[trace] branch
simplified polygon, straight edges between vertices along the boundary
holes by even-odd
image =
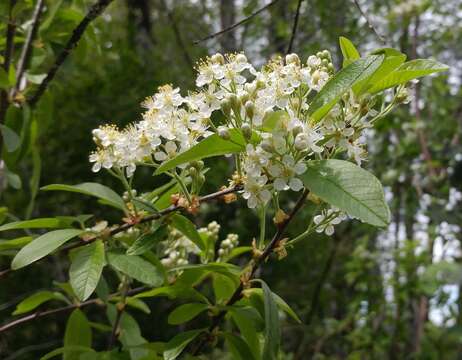
[[[163,8],[163,9],[167,14],[167,16],[171,24],[176,40],[181,51],[183,55],[184,61],[188,64],[190,69],[194,72],[194,64],[188,51],[184,43],[182,36],[175,19],[172,12],[169,9],[165,1],[166,0],[161,0],[161,4]]]
[[[233,305],[242,298],[242,292],[245,287],[244,280],[246,283],[254,277],[255,273],[261,265],[269,256],[277,246],[282,238],[287,227],[294,217],[302,207],[309,192],[306,188],[298,200],[296,204],[284,222],[278,225],[278,228],[271,241],[267,245],[260,256],[255,261],[251,260],[250,264],[251,268],[247,279],[242,279],[238,287],[226,303],[225,309]],[[228,310],[223,310],[212,318],[212,322],[208,329],[208,333],[213,333],[225,316]],[[192,351],[192,355],[198,355],[209,339],[207,337],[203,337]]]
[[[29,56],[31,52],[32,47],[32,43],[36,35],[39,25],[40,15],[44,4],[44,0],[38,0],[34,9],[32,20],[32,24],[30,30],[27,35],[18,63],[16,73],[16,83],[14,91],[15,93],[19,90],[22,79]]]
[[[381,35],[379,33],[373,25],[366,13],[363,11],[358,1],[359,0],[353,0],[357,8],[366,21],[366,22],[368,26],[374,33],[379,40],[384,44],[386,44],[386,39]]]
[[[137,222],[125,223],[114,228],[109,231],[105,236],[112,236],[119,233],[127,230],[130,228],[142,223],[150,222],[156,220],[173,212],[183,209],[183,207],[179,205],[172,205],[167,208],[156,213],[146,216],[142,218]],[[235,186],[222,190],[203,196],[198,199],[199,203],[208,201],[216,199],[221,197],[227,194],[233,193],[241,190],[241,186]],[[96,235],[76,243],[68,246],[61,249],[62,251],[66,251],[82,246],[86,245],[97,240],[101,238],[101,234],[96,234]],[[0,272],[0,279],[13,271],[10,269],[6,269]]]
[[[81,308],[90,305],[96,304],[103,305],[102,300],[98,298],[92,299],[82,302],[54,309],[43,311],[37,311],[29,315],[20,318],[5,324],[0,327],[0,333],[4,332],[19,325],[50,315],[69,311],[77,308]],[[126,296],[131,296],[142,292],[148,289],[147,287],[139,287],[128,291]],[[117,291],[116,293],[110,294],[108,298],[112,298],[121,295]]]
[[[289,43],[286,53],[286,55],[291,53],[292,52],[293,42],[294,42],[297,30],[298,23],[300,12],[301,4],[303,0],[299,0],[298,2],[296,11],[293,24],[292,33]]]
[[[82,20],[74,30],[71,37],[68,41],[65,47],[58,56],[55,61],[55,62],[49,70],[45,78],[43,79],[35,93],[28,99],[28,103],[32,106],[36,104],[43,94],[61,66],[76,46],[83,35],[87,27],[94,19],[98,17],[113,0],[98,0],[95,4],[91,6],[88,12]]]
[[[247,22],[262,12],[268,9],[273,5],[277,3],[280,0],[273,0],[268,4],[259,9],[247,17],[236,23],[226,28],[219,31],[199,40],[194,41],[193,45],[194,44],[196,45],[203,42],[222,35],[227,32],[232,30]]]
[[[122,297],[121,302],[116,305],[117,311],[116,317],[114,321],[109,341],[108,346],[108,350],[112,349],[116,340],[118,336],[119,331],[119,327],[122,316],[125,309],[126,303],[126,298],[128,294],[129,290],[127,279],[125,276],[122,282]]]

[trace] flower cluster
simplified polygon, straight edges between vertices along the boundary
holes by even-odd
[[[345,152],[347,156],[359,164],[366,158],[363,130],[369,127],[378,113],[373,109],[374,97],[357,98],[352,91],[343,96],[342,100],[319,122],[312,118],[310,111],[310,101],[325,85],[335,72],[329,51],[323,51],[311,56],[304,62],[295,54],[275,58],[258,70],[253,67],[242,53],[224,55],[216,54],[198,63],[196,83],[198,90],[183,95],[178,88],[167,85],[159,88],[158,92],[141,103],[146,110],[142,115],[142,121],[132,124],[122,131],[111,125],[102,126],[92,132],[98,149],[90,155],[90,161],[94,163],[92,171],[115,168],[120,174],[123,169],[128,177],[132,176],[137,166],[144,165],[155,167],[188,149],[202,139],[214,133],[226,140],[245,142],[246,151],[236,156],[237,171],[243,187],[242,193],[250,208],[265,205],[275,193],[288,190],[299,191],[304,187],[300,177],[306,170],[305,160],[328,158],[339,152]]]
[[[231,252],[239,243],[238,235],[233,233],[227,234],[227,238],[222,241],[221,241],[219,250],[218,251],[218,261],[222,260],[224,258],[230,254]]]
[[[343,221],[347,219],[347,215],[335,208],[331,208],[322,212],[321,214],[314,216],[313,221],[316,226],[316,232],[320,233],[324,233],[329,236],[333,235],[335,230],[334,231],[334,226],[339,224]]]

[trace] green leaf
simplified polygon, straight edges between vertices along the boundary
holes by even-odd
[[[54,350],[41,357],[40,360],[47,360],[57,356],[63,354],[77,353],[79,356],[83,353],[95,353],[95,352],[92,348],[84,346],[69,346],[67,347],[62,347]]]
[[[206,246],[203,241],[198,232],[195,225],[189,219],[182,215],[178,214],[174,214],[171,218],[171,225],[179,231],[189,239],[202,250],[204,250]]]
[[[339,39],[340,48],[344,59],[343,60],[343,67],[347,66],[354,61],[360,58],[360,55],[353,43],[348,39],[345,37],[340,36]]]
[[[279,318],[277,305],[272,292],[264,281],[258,280],[262,286],[264,298],[265,329],[265,340],[263,352],[263,359],[278,359],[278,356],[280,344],[280,338],[281,336]]]
[[[5,125],[1,124],[0,125],[0,129],[4,142],[6,148],[8,152],[13,152],[19,148],[21,141],[19,136],[17,135],[15,131]]]
[[[273,292],[273,296],[275,301],[280,309],[285,312],[297,322],[302,323],[300,319],[296,313],[293,310],[280,296]],[[263,293],[262,289],[256,288],[245,289],[245,293],[253,294],[257,294],[262,297],[263,297]]]
[[[253,354],[256,359],[261,359],[261,348],[257,329],[258,323],[263,322],[258,311],[252,307],[243,307],[235,308],[235,307],[230,310],[231,315],[241,334],[246,341],[248,343]]]
[[[111,189],[103,185],[96,183],[83,183],[76,185],[53,184],[42,187],[41,190],[50,191],[64,191],[75,192],[97,197],[102,200],[107,204],[114,207],[125,211],[126,207],[124,202],[122,198],[115,192]]]
[[[30,296],[23,300],[17,305],[13,315],[19,315],[31,311],[35,309],[42,304],[51,300],[57,300],[65,302],[65,297],[61,293],[48,291],[40,291]]]
[[[215,303],[224,303],[228,299],[229,299],[235,290],[236,289],[236,285],[234,281],[230,279],[226,276],[219,274],[213,274],[213,286],[215,298]]]
[[[166,296],[170,299],[188,299],[200,301],[207,303],[208,300],[201,293],[194,289],[195,288],[175,284],[171,286],[166,286],[154,289],[149,290],[138,294],[133,297],[136,298],[149,298],[162,296]]]
[[[160,286],[163,282],[163,277],[161,272],[157,268],[147,261],[138,256],[128,255],[113,252],[109,252],[107,255],[108,263],[117,270],[143,283],[153,286]]]
[[[387,56],[384,60],[380,67],[368,78],[356,83],[353,87],[353,89],[357,95],[362,94],[366,92],[379,81],[383,78],[388,75],[402,64],[403,64],[406,59],[406,55],[402,54],[398,52],[400,55],[392,56]]]
[[[208,263],[206,264],[191,264],[179,266],[169,269],[169,272],[172,272],[180,270],[187,271],[189,270],[194,271],[200,271],[204,273],[204,275],[208,275],[210,273],[216,273],[221,274],[226,276],[235,282],[239,280],[239,276],[242,270],[237,266],[232,264],[224,263]]]
[[[68,241],[84,232],[83,230],[73,229],[62,229],[49,232],[35,239],[20,250],[13,260],[11,266],[13,270],[16,270],[26,266],[46,256]]]
[[[331,159],[331,160],[313,161],[307,162],[308,168],[302,178],[305,186],[313,193],[324,201],[344,211],[349,215],[369,224],[381,227],[386,226],[390,220],[390,212],[384,198],[384,194],[382,186],[379,180],[369,172],[352,163],[347,161]]]
[[[90,325],[84,313],[79,309],[75,309],[71,314],[67,322],[64,337],[64,348],[74,346],[79,346],[84,347],[91,348],[92,342],[92,334]],[[70,352],[66,351],[64,353],[63,360],[79,360],[82,353],[77,351]]]
[[[168,317],[168,323],[172,325],[176,325],[184,323],[189,321],[204,311],[208,309],[208,305],[203,303],[191,303],[185,304],[179,306],[170,313]]]
[[[180,154],[174,158],[164,163],[156,170],[155,175],[158,175],[170,170],[182,164],[210,157],[228,154],[238,153],[245,150],[245,140],[242,134],[236,129],[229,130],[230,136],[230,140],[224,140],[216,134],[211,135],[186,151]]]
[[[100,239],[92,243],[75,250],[73,255],[72,263],[69,271],[70,283],[79,300],[84,301],[89,298],[96,288],[102,273],[105,263],[105,259],[104,244]]]
[[[195,329],[197,330],[192,330],[180,333],[170,340],[165,346],[165,350],[163,354],[164,356],[164,360],[173,360],[177,358],[181,354],[185,347],[199,335],[204,329]]]
[[[2,250],[15,249],[20,248],[29,243],[33,240],[33,237],[29,236],[24,236],[26,237],[20,237],[15,239],[7,240],[1,240],[0,243],[0,251]]]
[[[251,360],[255,359],[254,355],[251,350],[248,344],[241,338],[229,332],[225,332],[223,335],[230,350],[233,355],[233,359],[240,360]]]
[[[313,99],[309,108],[309,113],[314,120],[318,121],[325,116],[334,105],[341,99],[342,95],[349,91],[353,86],[356,83],[370,76],[382,63],[384,58],[383,54],[378,56],[374,55],[366,58],[362,58],[355,61],[334,75]]]
[[[0,227],[0,231],[14,230],[19,229],[44,228],[56,228],[63,227],[63,221],[57,218],[39,218],[35,219],[22,221],[18,221],[5,224]]]
[[[405,63],[371,87],[368,92],[373,94],[398,85],[403,84],[411,80],[439,72],[447,71],[450,68],[446,65],[430,59],[415,59],[417,60],[412,60]]]
[[[129,255],[141,255],[148,251],[156,244],[164,238],[167,234],[167,225],[160,225],[155,231],[151,233],[144,234],[137,238],[133,244],[127,249],[126,254]]]

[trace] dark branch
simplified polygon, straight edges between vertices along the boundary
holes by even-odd
[[[236,23],[226,28],[219,31],[199,40],[194,41],[195,46],[196,45],[203,42],[224,34],[225,33],[234,29],[247,22],[262,12],[268,9],[273,5],[279,1],[280,0],[273,0],[268,4],[259,9],[247,17]]]
[[[365,19],[368,26],[374,33],[380,41],[384,44],[386,44],[386,39],[381,35],[379,33],[373,25],[366,13],[363,11],[358,1],[359,0],[353,0],[353,1],[361,14],[364,18]]]
[[[28,33],[19,59],[16,72],[16,78],[15,93],[20,89],[20,85],[24,74],[26,65],[28,61],[32,48],[32,43],[36,35],[39,25],[40,19],[40,15],[44,4],[44,0],[38,0],[33,13],[32,20],[32,24],[30,29]]]
[[[90,305],[96,304],[103,305],[102,299],[97,298],[96,299],[92,299],[82,302],[58,308],[44,311],[38,311],[5,324],[0,327],[0,333],[4,332],[8,330],[21,324],[29,322],[46,316],[61,313],[70,311],[77,308],[81,308]],[[129,296],[135,295],[148,289],[147,287],[139,287],[128,291],[127,294]],[[110,299],[121,294],[117,292],[110,295],[109,296]]]
[[[293,25],[292,32],[288,47],[286,53],[287,54],[291,53],[292,51],[293,45],[295,38],[297,30],[299,17],[300,13],[301,4],[303,0],[299,0],[297,6],[296,13],[295,13]]]
[[[250,264],[250,275],[248,279],[244,280],[242,278],[238,287],[226,303],[226,308],[233,305],[242,298],[242,292],[245,287],[244,281],[249,281],[254,277],[255,273],[258,269],[266,260],[277,246],[282,239],[285,231],[287,227],[294,217],[302,207],[309,192],[308,190],[304,190],[303,194],[300,197],[285,221],[278,225],[278,228],[271,241],[266,246],[262,253],[256,260],[252,260]],[[208,333],[213,333],[225,316],[228,310],[223,310],[212,318],[211,324],[208,329]],[[209,338],[203,336],[192,351],[192,355],[198,355],[206,344]]]
[[[44,93],[48,86],[55,76],[61,66],[76,46],[83,35],[88,25],[103,12],[106,8],[113,0],[98,0],[98,2],[91,6],[87,14],[73,31],[72,35],[64,48],[58,56],[44,79],[43,79],[35,93],[28,99],[28,103],[32,106],[35,105]]]

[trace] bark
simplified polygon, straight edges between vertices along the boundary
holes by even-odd
[[[236,11],[235,4],[235,0],[220,0],[220,12],[221,28],[223,29],[228,28],[235,23]],[[232,52],[237,50],[236,34],[234,29],[225,33],[219,38],[221,47],[223,52]]]

